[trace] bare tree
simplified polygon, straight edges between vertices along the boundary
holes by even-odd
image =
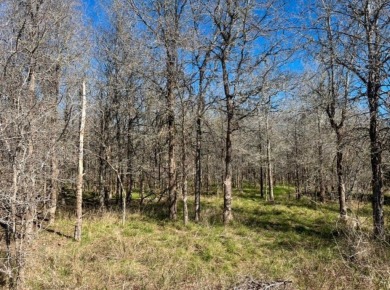
[[[147,1],[141,4],[139,1],[130,1],[131,6],[141,22],[157,41],[164,54],[163,59],[165,67],[164,77],[165,87],[159,87],[164,96],[165,100],[168,152],[168,187],[169,209],[169,215],[171,219],[176,219],[177,215],[177,180],[176,159],[175,155],[177,145],[175,125],[175,106],[177,98],[177,93],[179,81],[179,57],[178,50],[180,46],[182,23],[182,19],[186,9],[187,4],[186,0],[178,1]]]
[[[203,168],[202,164],[203,144],[204,117],[206,112],[207,106],[206,95],[212,81],[211,55],[215,39],[215,32],[211,32],[207,35],[202,34],[200,27],[205,25],[205,20],[200,20],[205,18],[203,11],[203,7],[209,5],[210,1],[198,0],[200,1],[190,1],[191,8],[192,32],[192,41],[190,42],[192,45],[192,65],[194,68],[194,76],[195,78],[193,86],[197,96],[196,119],[195,172],[195,189],[195,221],[200,222],[201,204],[201,193],[203,184],[202,179]]]
[[[388,16],[390,13],[390,2],[386,0],[369,0],[361,1],[348,0],[339,2],[327,1],[323,1],[323,8],[328,14],[327,19],[337,21],[333,28],[332,40],[338,48],[338,52],[334,51],[332,57],[336,63],[346,68],[358,78],[361,84],[361,91],[365,95],[368,107],[370,117],[369,122],[370,152],[372,177],[374,235],[380,238],[384,237],[383,197],[382,156],[382,143],[380,125],[380,118],[381,96],[386,93],[386,88],[385,83],[388,79],[389,51],[390,20]]]
[[[263,86],[264,78],[276,67],[275,62],[276,57],[282,50],[277,39],[273,38],[272,32],[278,31],[278,20],[275,14],[279,3],[263,1],[254,3],[250,1],[228,1],[217,1],[212,13],[213,22],[218,32],[217,42],[215,46],[214,53],[220,64],[220,71],[223,90],[224,111],[226,116],[225,161],[224,188],[224,224],[228,223],[233,219],[232,206],[232,133],[238,129],[239,121],[256,110],[256,105],[251,108],[250,104],[255,104],[254,99],[258,98]],[[263,45],[259,50],[255,50],[260,38],[263,40]]]
[[[136,185],[136,181],[139,176],[140,166],[139,157],[136,153],[136,148],[141,141],[143,135],[139,128],[146,104],[145,96],[147,91],[145,83],[150,84],[143,76],[144,70],[143,62],[146,57],[142,50],[145,43],[138,38],[135,26],[134,14],[128,5],[127,1],[117,0],[109,3],[105,8],[107,16],[107,24],[98,28],[97,41],[97,56],[100,60],[98,72],[101,76],[101,80],[98,84],[99,93],[96,97],[96,111],[98,118],[94,128],[98,136],[93,142],[94,144],[91,149],[99,163],[97,181],[93,171],[88,177],[98,183],[100,208],[105,209],[110,197],[115,193],[117,204],[121,204],[124,217],[126,212],[126,204],[131,202],[133,191]],[[110,184],[114,185],[114,189],[110,188]]]
[[[77,199],[76,204],[76,212],[77,218],[74,235],[74,239],[77,241],[81,241],[82,227],[82,207],[83,185],[83,181],[84,169],[83,165],[84,159],[84,137],[85,133],[86,113],[86,86],[84,80],[82,85],[81,102],[81,115],[80,119],[79,140],[78,165],[77,189],[76,198]]]
[[[1,74],[0,81],[2,105],[0,140],[3,149],[1,153],[1,170],[4,175],[0,197],[2,201],[0,217],[5,229],[6,235],[7,261],[1,264],[1,271],[7,275],[10,288],[23,288],[25,263],[31,242],[36,235],[37,230],[45,226],[48,219],[53,221],[58,193],[59,165],[61,161],[59,141],[63,138],[65,129],[58,113],[59,102],[65,103],[61,98],[62,93],[72,95],[72,78],[79,73],[74,68],[73,76],[69,73],[75,60],[82,60],[76,39],[81,36],[79,16],[75,6],[76,1],[70,1],[65,4],[48,0],[40,1],[32,0],[30,1],[2,1],[2,18],[8,25],[2,25],[0,30],[2,41],[0,47],[1,55],[0,66]]]
[[[266,137],[266,151],[267,167],[268,187],[268,191],[269,199],[272,203],[274,200],[274,186],[273,169],[271,153],[271,145],[270,136],[271,132],[269,124],[270,111],[271,110],[267,109],[266,116],[265,125],[266,129],[265,127],[266,133],[265,131]]]

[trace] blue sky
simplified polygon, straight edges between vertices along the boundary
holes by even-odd
[[[107,25],[107,21],[105,18],[104,12],[102,8],[102,1],[100,0],[81,0],[87,15],[92,22],[92,25],[96,27],[106,23]],[[291,62],[289,62],[286,66],[286,68],[297,72],[302,71],[303,67],[303,66],[300,60],[295,60]],[[293,11],[296,12],[297,5],[296,1],[290,1],[286,7],[288,13]]]
[[[98,14],[98,7],[97,2],[100,0],[82,0],[82,2],[85,6],[86,14],[87,12],[88,17],[90,17],[93,22],[93,23],[97,23],[99,21]]]
[[[96,3],[95,2],[97,1],[93,0],[82,0],[83,3],[87,5],[88,8],[94,8],[94,7]]]

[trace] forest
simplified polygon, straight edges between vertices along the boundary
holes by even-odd
[[[390,289],[389,203],[390,199],[390,0],[87,0],[0,0],[0,285],[6,289]]]

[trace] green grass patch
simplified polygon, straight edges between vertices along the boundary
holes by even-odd
[[[243,192],[235,192],[233,203],[234,222],[227,227],[222,224],[222,196],[209,195],[202,197],[202,219],[200,223],[190,223],[186,227],[180,219],[174,222],[161,218],[167,211],[161,209],[161,204],[153,204],[146,206],[142,212],[130,209],[126,224],[122,226],[120,213],[107,213],[98,217],[93,215],[84,219],[82,242],[78,244],[70,238],[73,234],[75,220],[72,216],[62,215],[52,227],[52,231],[43,231],[35,242],[27,270],[27,287],[31,289],[225,289],[248,276],[265,281],[272,281],[280,279],[293,281],[294,289],[376,289],[390,280],[382,280],[386,273],[375,271],[347,262],[340,247],[346,241],[339,235],[335,235],[338,216],[336,203],[314,204],[309,199],[295,200],[292,187],[275,187],[275,203],[271,204],[261,199],[258,190],[254,188],[244,188]],[[359,209],[365,219],[371,219],[366,204]],[[377,269],[383,270],[387,262],[376,262]],[[379,254],[383,257],[390,257],[386,248]],[[193,198],[191,196],[188,208],[193,209]],[[181,202],[179,202],[179,217],[181,217]],[[365,263],[371,265],[369,260]]]

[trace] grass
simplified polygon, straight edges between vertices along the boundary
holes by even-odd
[[[271,204],[260,199],[255,189],[246,187],[242,193],[236,192],[233,200],[234,222],[226,228],[222,223],[222,198],[210,195],[202,199],[202,222],[185,226],[182,221],[174,222],[161,218],[160,207],[153,205],[153,214],[146,208],[143,214],[136,211],[137,205],[128,216],[126,224],[122,226],[119,214],[107,213],[100,215],[87,214],[84,220],[82,241],[78,243],[71,239],[74,227],[74,217],[64,216],[59,218],[49,231],[43,231],[34,243],[28,265],[26,286],[30,289],[225,289],[249,276],[262,281],[291,280],[294,289],[385,289],[390,283],[386,257],[390,257],[388,247],[382,246],[373,248],[383,257],[378,262],[371,255],[357,262],[349,261],[343,257],[345,248],[352,247],[342,235],[336,235],[337,204],[318,205],[305,198],[300,201],[288,198],[291,188],[278,186],[275,190],[276,202]],[[375,269],[367,268],[367,263],[372,264]]]

